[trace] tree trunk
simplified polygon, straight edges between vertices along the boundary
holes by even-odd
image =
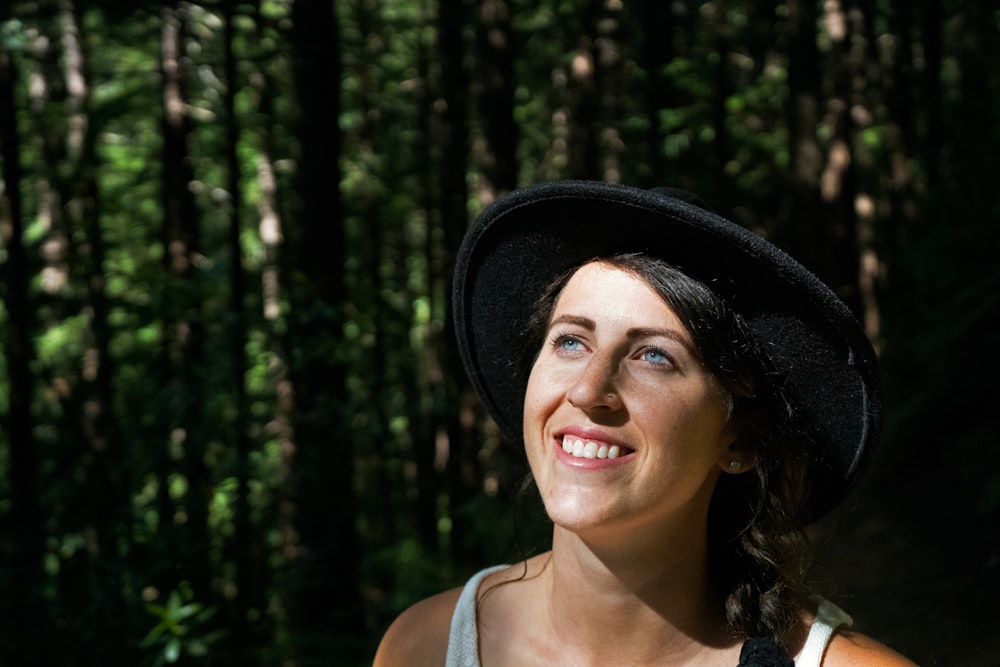
[[[201,251],[199,211],[190,186],[194,179],[189,144],[192,128],[187,96],[188,73],[184,48],[185,7],[177,0],[171,0],[161,9],[162,35],[160,60],[163,99],[162,130],[163,269],[167,278],[164,290],[163,320],[164,334],[163,385],[167,391],[164,453],[160,463],[161,485],[161,527],[166,528],[168,548],[173,551],[172,570],[162,572],[167,592],[183,580],[189,581],[198,599],[206,600],[211,592],[211,568],[207,527],[207,509],[212,497],[211,481],[204,457],[202,381],[204,325],[202,321],[198,261]],[[169,474],[177,464],[187,484],[181,507],[162,495],[169,486]]]
[[[663,112],[677,103],[677,94],[670,78],[666,76],[666,68],[676,55],[675,43],[676,17],[672,9],[672,4],[661,0],[643,0],[641,4],[642,30],[641,42],[642,46],[640,64],[645,77],[645,106],[644,113],[647,125],[646,136],[639,149],[646,152],[644,162],[648,167],[639,171],[640,180],[648,187],[667,185],[668,167],[663,145],[665,137],[660,117]]]
[[[260,270],[260,311],[256,320],[263,322],[269,356],[269,384],[273,392],[273,408],[267,423],[267,435],[278,443],[280,468],[271,482],[281,495],[290,486],[294,457],[293,399],[288,364],[291,357],[285,345],[287,341],[275,325],[281,322],[283,277],[280,257],[284,239],[278,199],[279,184],[274,156],[278,151],[275,145],[275,83],[269,67],[271,59],[261,58],[249,75],[258,117],[262,120],[253,126],[259,146],[256,162],[258,232],[263,254]],[[267,604],[266,593],[274,578],[268,563],[268,548],[261,542],[262,534],[253,533],[252,554],[243,565],[252,569],[242,575],[251,582],[252,592],[245,597],[246,605],[259,607],[263,611]],[[287,496],[279,496],[279,500],[262,516],[261,525],[272,525],[280,537],[279,551],[284,554],[294,554],[298,543],[295,526],[294,507]],[[260,0],[253,8],[254,39],[257,44],[265,44],[268,20],[261,6],[266,0]],[[267,613],[254,627],[254,637],[265,645],[274,629],[265,619],[273,618]],[[232,546],[239,549],[241,539],[237,538]],[[251,538],[252,524],[246,531]]]
[[[788,123],[790,164],[789,168],[791,205],[788,217],[792,226],[787,244],[792,254],[814,271],[821,263],[824,250],[821,241],[825,232],[819,197],[819,179],[823,164],[823,151],[816,133],[820,115],[820,79],[819,54],[816,42],[816,28],[817,22],[816,3],[811,0],[790,0],[787,23],[788,39]]]
[[[916,27],[913,3],[909,0],[893,0],[889,16],[889,24],[894,46],[890,54],[891,62],[882,75],[885,93],[889,127],[888,136],[889,161],[884,187],[888,205],[888,214],[883,228],[882,241],[887,253],[891,256],[896,254],[900,241],[899,236],[914,218],[917,208],[915,197],[915,176],[913,169],[914,152],[918,145],[917,117],[914,111],[917,107],[914,93],[919,88],[913,67],[913,35]]]
[[[825,112],[823,123],[830,135],[824,153],[824,161],[818,185],[824,219],[823,234],[817,239],[820,250],[812,255],[817,261],[814,267],[858,315],[863,315],[858,287],[859,257],[855,203],[857,195],[857,166],[854,152],[855,116],[862,119],[869,106],[861,93],[869,89],[865,75],[864,24],[866,18],[858,7],[847,8],[840,2],[826,2],[824,18],[831,51],[829,61],[823,69],[828,83],[823,87],[829,91],[823,101]]]
[[[301,351],[302,357],[290,366],[295,401],[294,430],[295,523],[300,539],[289,611],[297,626],[308,631],[336,628],[345,633],[360,633],[363,623],[359,578],[359,554],[354,493],[354,446],[347,406],[345,365],[340,340],[344,322],[345,270],[344,226],[339,186],[341,141],[338,119],[340,115],[341,58],[337,18],[331,3],[314,0],[298,0],[292,7],[293,70],[298,116],[295,128],[300,148],[297,182],[299,200],[298,227],[292,231],[301,265],[287,268],[296,283],[289,331],[294,338],[288,349]]]
[[[72,246],[73,281],[86,287],[81,302],[88,321],[84,357],[80,359],[77,420],[84,447],[84,465],[89,466],[88,482],[81,491],[88,513],[85,520],[96,535],[96,561],[94,574],[98,585],[105,593],[101,598],[103,611],[110,615],[122,613],[124,601],[121,596],[124,585],[123,576],[132,545],[131,480],[130,458],[123,446],[119,425],[114,414],[115,390],[114,386],[115,366],[111,352],[112,330],[108,320],[111,309],[106,291],[105,250],[97,176],[100,167],[96,144],[97,136],[89,117],[91,101],[85,42],[75,8],[70,0],[61,0],[60,15],[67,113],[66,156],[69,163],[63,171],[73,174],[65,188],[65,216],[71,238],[78,239]],[[89,589],[81,603],[92,607],[93,591]]]
[[[923,143],[921,147],[921,163],[925,166],[927,178],[926,189],[932,193],[936,191],[941,182],[941,170],[942,148],[948,144],[947,124],[943,104],[943,84],[942,80],[944,19],[941,0],[923,0],[919,4],[921,11],[920,16],[922,37],[923,63],[922,97],[925,116],[924,123],[925,130]]]
[[[1000,77],[997,73],[996,61],[1000,53],[1000,36],[997,25],[996,3],[988,0],[971,0],[963,4],[963,38],[958,56],[961,75],[959,84],[960,116],[954,119],[958,128],[980,128],[988,135],[984,137],[978,132],[962,132],[963,141],[958,142],[956,157],[957,162],[971,171],[973,178],[983,164],[996,163],[996,142],[990,140],[990,135],[997,136],[995,131],[996,101],[992,94],[1000,91]],[[994,197],[987,197],[986,201],[993,202]]]
[[[725,170],[731,156],[731,148],[729,144],[727,121],[727,103],[732,90],[729,70],[731,53],[732,29],[729,24],[728,11],[720,4],[714,11],[712,22],[718,59],[715,65],[714,78],[715,84],[712,99],[710,103],[712,108],[711,119],[714,133],[712,161],[711,169],[717,176],[720,183],[727,181]]]
[[[458,357],[451,314],[449,286],[454,267],[454,257],[468,224],[467,208],[469,197],[466,179],[469,164],[468,137],[468,105],[469,74],[463,64],[467,51],[463,36],[468,19],[465,0],[440,0],[438,6],[438,53],[441,64],[441,93],[445,108],[440,129],[440,179],[441,187],[440,210],[444,247],[432,277],[435,293],[446,295],[446,319],[443,333],[444,381],[448,387],[445,401],[448,406],[447,417],[448,457],[447,470],[452,522],[452,554],[459,563],[475,560],[476,546],[458,538],[469,534],[467,515],[459,511],[476,493],[479,476],[476,460],[476,423],[461,420],[461,407],[468,399],[470,392]],[[425,453],[424,464],[433,473],[433,449]],[[431,502],[429,498],[423,512],[429,529]]]
[[[234,46],[236,0],[223,0],[221,9],[223,24],[223,75],[225,86],[223,95],[226,177],[230,203],[227,240],[229,264],[229,341],[231,358],[230,367],[233,413],[229,436],[235,447],[237,489],[233,521],[234,527],[231,553],[235,568],[235,597],[232,602],[229,641],[236,663],[248,662],[247,650],[251,637],[247,622],[253,614],[264,611],[264,599],[256,574],[255,562],[260,556],[252,522],[250,504],[251,452],[248,401],[245,377],[247,369],[246,347],[248,335],[246,310],[247,284],[242,247],[242,204],[241,169],[237,150],[240,134],[235,102],[239,84]]]
[[[566,88],[567,132],[568,151],[566,173],[569,178],[587,179],[602,178],[603,166],[601,162],[601,103],[598,77],[600,73],[600,55],[594,37],[596,27],[601,17],[603,0],[586,0],[576,6],[574,25],[578,25],[572,50]]]
[[[43,551],[37,490],[38,465],[32,408],[36,384],[30,367],[35,356],[31,335],[35,313],[29,295],[29,263],[24,245],[21,152],[14,93],[17,71],[10,53],[0,40],[0,166],[2,170],[3,187],[0,193],[0,236],[6,257],[0,265],[0,290],[6,315],[3,331],[3,347],[6,365],[8,405],[3,426],[9,459],[8,470],[10,533],[3,538],[2,551],[6,572],[0,606],[10,625],[7,636],[27,642],[42,628],[39,624],[45,617],[41,595],[41,556]],[[24,646],[11,647],[10,655],[28,656]]]
[[[479,200],[487,204],[500,195],[515,188],[517,183],[517,130],[514,120],[514,65],[513,36],[511,24],[511,8],[508,0],[485,0],[480,4],[476,32],[479,96],[479,114],[483,123],[482,149],[477,151],[480,182]]]
[[[390,397],[396,384],[404,385],[407,405],[420,406],[426,401],[414,381],[414,370],[421,365],[408,354],[398,355],[399,350],[410,351],[409,328],[399,329],[400,314],[386,296],[392,289],[399,303],[413,303],[408,288],[407,245],[401,224],[392,225],[393,216],[387,215],[385,204],[386,184],[394,182],[399,173],[407,170],[407,161],[379,159],[383,151],[380,141],[387,139],[380,109],[381,76],[387,75],[380,65],[385,54],[385,43],[376,38],[381,27],[378,21],[381,7],[376,0],[357,0],[355,17],[362,45],[357,64],[357,106],[360,118],[355,137],[360,163],[369,166],[363,182],[358,184],[355,196],[358,208],[364,214],[364,233],[355,241],[362,249],[362,280],[355,301],[363,301],[371,312],[366,332],[372,340],[363,360],[364,368],[358,372],[368,377],[366,397],[370,412],[360,451],[364,453],[365,487],[372,490],[359,498],[359,505],[366,522],[365,547],[378,550],[390,547],[398,538],[396,530],[399,507],[393,504],[394,494],[385,491],[401,487],[403,480],[391,474],[391,460],[400,454],[392,448],[394,436],[389,427],[394,415]],[[419,105],[426,94],[428,78],[424,54],[419,52],[416,59],[417,80],[421,82],[415,89]],[[419,451],[421,443],[433,441],[419,417],[414,415],[410,431],[413,447]],[[392,587],[395,572],[382,571],[374,575],[376,587],[387,590]],[[416,111],[418,122],[426,123],[430,114]],[[400,146],[384,148],[390,151]],[[386,253],[393,253],[387,261]]]
[[[623,5],[618,3],[605,3],[594,28],[594,33],[597,38],[594,43],[594,64],[598,95],[599,113],[598,123],[595,132],[600,170],[597,175],[604,181],[619,182],[623,179],[625,148],[620,128],[623,124],[621,91],[626,89],[625,76],[625,63],[619,38]]]

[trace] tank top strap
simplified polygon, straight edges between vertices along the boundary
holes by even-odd
[[[483,579],[492,573],[507,567],[505,564],[484,569],[473,575],[464,586],[452,615],[445,667],[480,667],[478,651],[478,637],[476,605],[478,589]]]
[[[835,631],[840,627],[849,627],[853,625],[853,618],[833,603],[819,596],[813,596],[813,600],[817,605],[816,616],[811,627],[805,643],[795,661],[796,667],[820,667],[826,650]]]

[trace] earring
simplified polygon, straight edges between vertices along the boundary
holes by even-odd
[[[735,473],[739,472],[742,467],[742,462],[738,460],[732,460],[729,465],[731,472]]]

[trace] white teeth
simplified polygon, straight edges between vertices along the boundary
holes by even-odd
[[[622,449],[617,445],[613,445],[599,444],[593,441],[587,441],[569,436],[563,437],[562,447],[564,451],[577,458],[596,459],[612,459],[617,458],[620,454]]]

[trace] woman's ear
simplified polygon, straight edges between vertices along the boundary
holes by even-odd
[[[728,426],[732,440],[720,457],[718,464],[724,473],[735,474],[740,474],[756,468],[756,457],[751,439],[747,437],[745,423],[734,416]]]
[[[740,474],[756,468],[756,457],[751,453],[735,451],[729,451],[719,462],[720,468],[725,472],[731,474]]]

